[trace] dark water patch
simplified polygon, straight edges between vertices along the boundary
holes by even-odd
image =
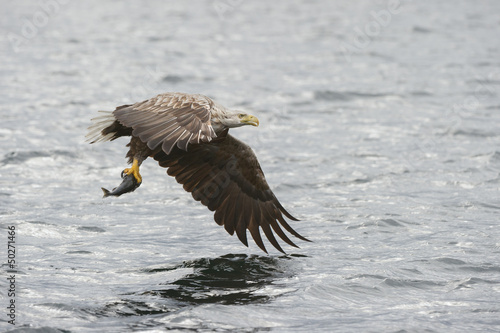
[[[370,274],[358,274],[348,277],[346,277],[346,280],[360,279],[364,279],[366,278],[370,279],[383,280],[387,278],[387,276],[378,275]]]
[[[394,227],[404,227],[404,225],[397,221],[393,219],[383,219],[379,221],[382,222],[389,226]]]
[[[475,313],[499,313],[500,311],[500,309],[496,308],[490,308],[486,309],[474,309],[470,312]],[[500,319],[498,322],[498,325],[500,325]]]
[[[386,156],[374,153],[357,153],[352,155],[354,156],[352,157],[367,159],[376,160],[380,159],[384,159],[388,158]]]
[[[483,131],[479,129],[457,129],[459,130],[452,131],[451,134],[455,136],[464,136],[478,138],[486,138],[495,137],[499,136],[499,133],[494,132],[490,132],[486,130]]]
[[[68,105],[78,105],[85,106],[91,104],[87,101],[83,100],[73,100],[69,101]]]
[[[80,75],[80,71],[62,70],[51,71],[51,75],[58,76],[67,76],[69,77],[74,76],[78,76]]]
[[[180,76],[176,75],[167,75],[162,78],[162,81],[170,83],[179,83],[185,80],[184,79],[184,78]]]
[[[347,231],[348,230],[373,227],[379,228],[396,227],[405,227],[405,225],[393,219],[380,219],[382,220],[372,221],[367,221],[359,224],[353,225],[346,227]]]
[[[500,84],[500,80],[496,80],[489,78],[473,78],[475,79],[471,79],[464,81],[469,84],[490,85],[496,85]],[[494,89],[479,89],[471,91],[467,94],[470,96],[476,96],[480,94],[492,96],[495,96],[495,92]],[[496,64],[488,62],[478,62],[477,65],[479,67],[484,67],[497,66]]]
[[[71,151],[65,150],[44,150],[42,151],[13,151],[8,153],[4,155],[4,159],[0,160],[0,165],[15,164],[21,164],[26,162],[31,159],[37,158],[56,157],[60,156],[64,157],[68,157],[72,159],[77,157],[77,154]]]
[[[358,296],[362,295],[361,297],[365,299],[368,297],[379,297],[383,291],[379,287],[371,285],[365,284],[365,280],[360,283],[352,281],[353,282],[347,282],[337,286],[333,286],[326,284],[319,286],[315,286],[312,288],[314,296],[320,299],[327,300],[332,299],[332,296],[336,298],[344,299],[350,301]]]
[[[22,328],[18,328],[8,331],[4,332],[7,333],[71,333],[71,331],[67,330],[54,328],[50,327],[30,328],[24,328],[20,327]]]
[[[414,91],[410,92],[410,95],[416,97],[425,97],[432,96],[433,94],[427,91],[420,90],[418,91]]]
[[[387,55],[376,52],[369,52],[369,55],[374,58],[377,58],[385,60],[385,61],[390,62],[395,61],[395,58],[392,57]]]
[[[362,99],[383,97],[387,95],[380,93],[371,93],[351,92],[347,91],[343,92],[340,92],[328,90],[323,90],[314,92],[314,97],[316,100],[339,101],[349,101],[358,99]]]
[[[422,275],[423,273],[417,269],[415,269],[403,268],[402,271],[408,272],[413,274]]]
[[[490,263],[471,264],[470,262],[466,262],[458,259],[445,257],[439,258],[434,260],[440,264],[447,264],[448,268],[457,269],[463,271],[473,272],[478,273],[495,273],[500,272],[500,266]]]
[[[83,254],[88,255],[86,254],[91,254],[94,252],[83,250],[77,250],[73,251],[68,251],[64,253],[69,254]]]
[[[489,263],[483,263],[485,264],[477,265],[468,265],[461,267],[460,266],[460,270],[472,272],[481,273],[500,273],[500,266]]]
[[[179,264],[181,265],[175,265],[162,267],[154,268],[141,269],[140,271],[146,273],[158,273],[172,271],[178,269],[183,268],[183,264]]]
[[[433,31],[430,29],[425,27],[419,26],[414,26],[413,28],[413,32],[416,33],[420,33],[425,34],[430,33]]]
[[[363,184],[371,182],[374,179],[370,178],[357,178],[347,183],[359,184]]]
[[[98,227],[84,226],[80,226],[82,227],[78,227],[77,230],[85,231],[87,232],[91,232],[102,233],[107,231],[103,229]]]
[[[441,282],[425,280],[402,279],[390,278],[386,278],[383,282],[385,285],[396,288],[403,288],[422,289],[427,290],[434,287],[442,287],[446,285],[446,282]]]
[[[359,229],[376,226],[376,223],[372,221],[367,221],[369,222],[365,222],[354,225],[350,225],[346,227],[346,230],[352,230]]]
[[[25,222],[27,223],[41,225],[54,226],[57,224],[50,223],[43,221],[34,220],[30,220]]]
[[[496,177],[492,179],[485,182],[487,184],[499,184],[500,182],[500,173],[499,176]]]
[[[452,258],[444,257],[442,258],[435,259],[437,260],[435,261],[442,263],[450,265],[464,265],[467,263],[461,260]]]
[[[480,202],[476,204],[479,206],[481,206],[485,208],[500,209],[500,205],[496,205],[489,203],[482,203]]]
[[[129,299],[125,299],[108,304],[103,308],[97,311],[91,310],[86,310],[86,312],[99,317],[113,317],[117,316],[119,317],[142,316],[163,314],[172,312],[178,310],[180,307],[174,304],[171,305],[154,303],[154,302],[141,301]]]
[[[152,37],[148,37],[148,40],[152,42],[156,42],[169,40],[173,39],[169,36],[150,36]]]
[[[268,257],[253,255],[249,256],[244,254],[229,254],[215,258],[203,258],[191,261],[186,261],[180,264],[158,268],[146,269],[141,271],[148,274],[158,274],[175,271],[181,269],[190,268],[194,271],[172,282],[166,282],[148,290],[130,294],[119,301],[107,304],[103,308],[95,310],[84,310],[93,315],[100,316],[137,316],[150,315],[173,312],[185,307],[208,304],[240,305],[265,303],[277,297],[275,292],[272,296],[262,292],[263,288],[273,285],[276,280],[293,277],[294,272],[291,262],[295,256]]]
[[[496,151],[491,155],[490,160],[492,162],[500,162],[500,151]]]
[[[474,285],[483,284],[499,284],[499,281],[494,281],[477,278],[470,278],[466,280],[459,282],[454,289],[456,290],[460,289],[469,288],[473,287]]]
[[[77,318],[87,320],[89,319],[88,314],[85,310],[80,309],[77,307],[68,304],[62,303],[52,302],[43,303],[37,304],[34,306],[50,309],[51,311],[55,311],[59,312],[62,318],[67,317]],[[60,331],[63,332],[71,332],[69,331]]]
[[[289,277],[294,275],[286,269],[282,262],[291,258],[285,256],[276,258],[271,257],[239,255],[230,254],[215,259],[205,258],[183,263],[179,268],[191,268],[195,271],[171,283],[165,284],[166,288],[152,290],[146,293],[169,299],[174,299],[182,303],[195,304],[213,303],[226,304],[247,304],[268,301],[270,297],[256,292],[262,288],[273,283],[277,278]]]

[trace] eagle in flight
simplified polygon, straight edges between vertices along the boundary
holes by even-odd
[[[276,239],[274,233],[291,246],[298,247],[285,233],[281,227],[299,239],[309,241],[294,230],[287,222],[284,217],[298,222],[280,203],[267,183],[264,174],[252,149],[246,144],[227,133],[229,129],[246,125],[259,126],[259,121],[255,116],[235,110],[231,110],[200,94],[172,93],[164,93],[147,100],[130,105],[119,106],[113,111],[100,111],[101,115],[93,119],[86,138],[91,143],[114,140],[123,136],[131,136],[126,157],[132,166],[122,171],[123,183],[111,192],[103,188],[104,196],[116,196],[135,190],[143,181],[138,169],[145,158],[152,157],[172,176],[198,201],[213,211],[216,223],[223,226],[230,235],[236,234],[240,241],[247,246],[247,228],[258,247],[267,253],[259,228],[275,248],[284,253]]]

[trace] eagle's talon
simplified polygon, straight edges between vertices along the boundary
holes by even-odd
[[[121,176],[123,178],[127,175],[133,175],[138,184],[142,183],[142,177],[139,172],[139,164],[138,160],[134,158],[132,167],[131,168],[127,168],[122,171]]]

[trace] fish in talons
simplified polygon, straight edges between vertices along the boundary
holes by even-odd
[[[103,198],[105,198],[109,196],[115,196],[117,197],[123,194],[127,193],[132,192],[140,186],[142,182],[138,181],[132,172],[129,174],[125,172],[122,172],[121,176],[123,180],[119,186],[114,188],[110,191],[104,188],[101,188],[104,194],[103,193]]]

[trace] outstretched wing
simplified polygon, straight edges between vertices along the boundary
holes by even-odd
[[[208,142],[217,136],[211,124],[211,115],[210,111],[212,102],[209,98],[202,95],[194,95],[178,93],[166,93],[157,96],[148,100],[128,106],[119,107],[112,113],[118,122],[126,127],[132,128],[132,135],[138,137],[147,144],[149,148],[153,150],[161,145],[162,149],[165,153],[169,154],[175,146],[183,150],[187,150],[188,144]]]
[[[233,235],[235,231],[242,244],[248,245],[246,232],[247,228],[257,245],[267,253],[258,228],[263,230],[265,235],[274,247],[280,251],[284,252],[274,236],[273,231],[283,240],[291,246],[297,247],[281,229],[280,225],[293,235],[303,240],[309,241],[294,230],[285,220],[283,215],[292,220],[298,221],[284,209],[269,187],[255,155],[249,146],[229,135],[215,140],[208,144],[190,145],[187,151],[175,149],[168,155],[163,151],[154,155],[154,159],[158,161],[160,166],[168,168],[167,173],[175,178],[183,186],[185,190],[192,193],[193,198],[208,207],[211,211],[215,211],[214,218],[219,225],[223,225],[229,234]]]

